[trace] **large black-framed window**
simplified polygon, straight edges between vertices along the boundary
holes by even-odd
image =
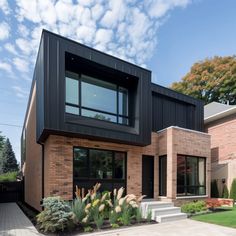
[[[178,155],[177,158],[177,196],[190,196],[205,195],[206,193],[206,158],[202,157],[189,156],[183,155]]]
[[[128,89],[112,83],[105,81],[83,74],[77,74],[72,72],[66,71],[65,80],[65,109],[66,113],[83,116],[87,117],[120,124],[125,125],[129,125],[129,119],[128,96]]]
[[[101,189],[102,191],[107,190],[111,191],[115,188],[126,187],[126,153],[117,151],[98,149],[92,148],[78,147],[74,147],[73,153],[74,153],[73,171],[74,181],[74,186],[76,185],[82,188],[88,189],[92,187],[96,183],[98,182],[102,184]]]

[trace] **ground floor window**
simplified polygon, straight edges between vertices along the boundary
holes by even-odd
[[[107,190],[111,191],[115,188],[126,187],[126,152],[121,152],[106,150],[88,148],[80,147],[75,147],[74,150],[74,163],[73,167],[74,173],[74,186],[76,185],[82,188],[89,189],[98,182],[102,184],[101,191]]]
[[[184,196],[205,195],[206,193],[206,158],[200,157],[187,156],[183,155],[178,155],[177,158],[177,195],[180,196]]]

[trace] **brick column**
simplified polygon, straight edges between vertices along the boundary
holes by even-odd
[[[66,138],[59,136],[49,136],[45,144],[44,178],[44,193],[45,197],[52,196],[60,196],[66,200],[71,200],[73,197],[73,148],[66,142]]]
[[[167,129],[167,198],[174,199],[176,198],[176,183],[177,185],[176,176],[176,166],[177,156],[175,152],[174,151],[174,140],[173,129]]]

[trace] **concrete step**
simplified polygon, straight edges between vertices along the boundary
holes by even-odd
[[[154,219],[158,216],[167,215],[181,213],[181,209],[178,207],[167,207],[165,208],[161,208],[153,209],[152,212],[152,218]]]
[[[175,205],[171,202],[165,202],[155,201],[151,201],[149,202],[141,202],[141,206],[144,207],[149,210],[162,208],[172,207]]]
[[[183,213],[177,213],[175,214],[170,214],[166,215],[156,216],[155,220],[160,223],[166,222],[179,220],[184,219],[188,218],[187,217],[187,214]]]

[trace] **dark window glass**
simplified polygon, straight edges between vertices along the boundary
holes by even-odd
[[[111,115],[104,113],[93,111],[85,109],[82,109],[82,116],[90,117],[91,118],[95,118],[101,120],[107,121],[116,122],[116,118],[117,119],[115,115]]]
[[[74,151],[74,177],[78,178],[79,177],[84,178],[88,177],[88,159],[87,150],[85,149],[79,148],[75,148]]]
[[[79,83],[78,79],[73,79],[76,77],[75,75],[71,73],[67,73],[66,82],[66,103],[74,104],[75,105],[79,105]],[[72,77],[67,77],[70,76]]]
[[[112,153],[111,151],[107,151],[95,150],[92,149],[89,151],[90,155],[90,176],[91,178],[102,179],[112,179]]]
[[[72,114],[79,115],[79,108],[77,107],[66,105],[66,112]]]
[[[115,113],[117,112],[117,101],[116,103],[117,97],[117,86],[113,84],[100,80],[83,75],[81,79],[82,79],[82,86],[81,90],[82,92],[82,106],[85,107],[94,109],[106,112]]]
[[[205,195],[206,193],[206,189],[205,172],[206,158],[178,155],[177,160],[177,192],[178,196],[189,195]]]
[[[128,96],[128,91],[127,89],[111,83],[88,76],[84,75],[80,75],[67,71],[65,81],[66,85],[66,89],[65,104],[66,102],[65,111],[71,114],[80,115],[105,121],[113,122],[124,125],[129,125]]]
[[[119,88],[119,115],[128,116],[128,90],[124,88],[120,87]]]
[[[117,153],[119,152],[115,153],[114,162],[114,178],[119,179],[125,179],[125,154],[123,153]]]

